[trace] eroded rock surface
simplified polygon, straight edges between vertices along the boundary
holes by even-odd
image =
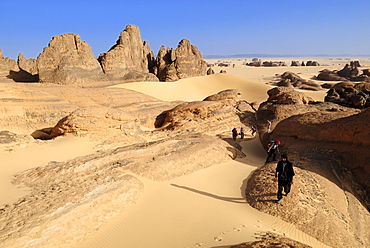
[[[184,39],[179,42],[177,49],[169,48],[166,49],[163,45],[159,51],[156,60],[156,67],[157,75],[160,81],[174,81],[185,78],[198,76],[202,76],[206,75],[207,65],[203,58],[202,54],[195,46],[190,44],[190,41]]]
[[[122,82],[153,81],[158,81],[157,77],[153,74],[154,58],[153,53],[150,49],[148,41],[142,41],[140,31],[138,27],[134,25],[127,25],[125,29],[120,34],[119,38],[114,46],[107,52],[100,55],[99,60],[103,69],[109,80],[118,80]]]
[[[52,38],[47,47],[45,47],[43,51],[37,58],[37,64],[39,76],[39,82],[44,83],[52,83],[65,85],[84,86],[103,84],[102,83],[107,80],[98,61],[94,56],[89,45],[85,42],[81,40],[79,35],[73,34],[63,34]]]

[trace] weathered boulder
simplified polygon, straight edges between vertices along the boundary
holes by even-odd
[[[296,88],[308,90],[318,90],[322,89],[320,85],[317,83],[311,80],[307,80],[300,77],[299,75],[292,72],[286,71],[288,72],[284,72],[281,76],[280,75],[281,79],[280,81],[276,83],[271,83],[274,84],[277,86],[294,87]]]
[[[207,71],[207,75],[210,75],[215,74],[214,70],[211,68],[210,67]]]
[[[158,53],[156,60],[156,67],[157,75],[160,81],[175,81],[179,79],[197,76],[201,76],[206,75],[207,65],[203,58],[201,53],[196,46],[190,44],[190,41],[184,39],[179,42],[177,49],[161,47]]]
[[[370,107],[370,82],[358,83],[346,82],[342,82],[334,85],[327,93],[324,100],[327,102],[332,102],[346,106],[360,108],[366,107]]]
[[[350,66],[361,67],[360,62],[358,61],[351,61],[350,64]]]
[[[140,131],[139,125],[139,121],[133,116],[123,111],[111,108],[105,107],[91,107],[87,108],[80,108],[73,112],[69,115],[59,121],[55,127],[51,130],[50,138],[53,138],[62,135],[66,133],[76,133],[85,131],[89,131],[89,132],[102,130],[110,128],[122,130],[123,132],[130,133],[134,134]]]
[[[307,61],[306,66],[319,66],[319,63],[316,61]]]
[[[225,70],[220,70],[219,74],[220,73],[227,73],[227,71]]]
[[[197,101],[181,103],[172,109],[162,112],[157,118],[155,126],[158,128],[164,128],[172,130],[183,129],[194,129],[198,131],[207,129],[209,131],[225,131],[231,129],[231,126],[236,125],[240,125],[240,121],[236,113],[236,100],[240,92],[237,90],[226,90],[210,96],[201,101]]]
[[[98,59],[102,67],[104,72],[109,80],[118,80],[123,82],[144,81],[158,81],[157,77],[152,73],[153,71],[154,56],[147,41],[142,41],[140,31],[138,27],[134,25],[127,25],[125,29],[120,34],[119,38],[114,46],[112,46],[108,52],[101,54]]]
[[[342,77],[337,74],[337,71],[331,71],[327,69],[325,69],[321,71],[320,72],[317,76],[318,81],[319,80],[328,81],[344,81],[347,79],[343,77]]]
[[[276,87],[271,89],[266,93],[270,96],[267,100],[267,102],[282,104],[307,104],[311,101],[313,101],[312,97],[308,97],[304,94],[294,90],[293,88],[283,87]]]
[[[353,78],[358,76],[359,75],[359,71],[356,66],[352,65],[351,66],[347,64],[346,64],[344,68],[338,71],[337,74],[342,77],[349,78]]]
[[[291,66],[300,66],[300,65],[299,61],[291,61]]]
[[[47,47],[45,47],[43,51],[37,58],[37,64],[39,75],[39,82],[44,83],[53,83],[65,85],[71,85],[82,86],[93,85],[106,80],[105,76],[98,61],[94,56],[89,45],[85,42],[81,40],[79,35],[73,34],[63,34],[52,38]]]

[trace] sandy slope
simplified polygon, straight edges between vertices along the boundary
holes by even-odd
[[[248,155],[244,158],[213,166],[186,176],[163,182],[154,182],[144,178],[140,178],[144,183],[144,192],[137,204],[115,218],[104,226],[94,235],[88,238],[80,247],[106,247],[113,248],[118,247],[222,247],[247,241],[252,241],[258,233],[270,231],[276,232],[314,247],[327,247],[315,239],[303,233],[290,224],[268,215],[259,212],[246,204],[244,193],[248,176],[254,169],[263,165],[266,154],[258,138],[248,141],[242,141],[243,151]],[[266,91],[272,87],[258,81],[227,74],[216,74],[211,76],[192,78],[170,83],[149,83],[143,82],[120,85],[112,87],[122,87],[139,91],[164,100],[182,100],[186,101],[201,100],[206,96],[225,89],[234,88],[241,90],[242,94],[241,98],[251,102],[261,102],[267,99]],[[324,96],[323,91],[317,94],[317,100]],[[261,70],[253,76],[258,77],[262,71]]]
[[[254,240],[255,235],[261,232],[273,231],[314,247],[326,247],[315,239],[303,233],[290,224],[268,215],[259,212],[248,205],[243,194],[245,189],[248,175],[258,166],[263,164],[265,157],[265,153],[257,137],[250,141],[243,142],[243,151],[249,153],[245,158],[217,165],[173,180],[162,182],[155,182],[141,178],[145,185],[143,195],[136,205],[115,218],[79,247],[108,247],[112,248],[127,247],[216,247],[235,244]]]
[[[0,178],[0,206],[13,202],[28,192],[28,189],[20,188],[11,183],[12,177],[16,173],[39,166],[43,166],[47,164],[51,161],[65,161],[75,157],[89,154],[93,152],[94,144],[90,142],[87,137],[78,137],[71,135],[57,138],[53,141],[44,142],[29,144],[18,147],[14,147],[10,149],[0,149],[0,171],[1,169]]]

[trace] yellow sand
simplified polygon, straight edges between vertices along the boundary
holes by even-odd
[[[216,165],[189,175],[165,182],[154,182],[147,179],[141,178],[145,185],[144,192],[137,203],[107,223],[94,235],[89,237],[80,247],[105,247],[109,248],[122,247],[138,247],[142,248],[151,247],[218,247],[253,240],[257,233],[269,231],[273,231],[315,247],[326,247],[315,239],[301,232],[291,225],[274,217],[261,213],[249,206],[244,199],[244,191],[249,174],[255,169],[263,164],[266,155],[257,137],[251,141],[242,142],[243,150],[247,155],[244,159]],[[275,71],[270,68],[253,68],[246,71],[239,68],[230,69],[227,74],[217,74],[210,76],[192,78],[169,83],[131,83],[113,87],[123,87],[139,91],[166,101],[182,100],[186,101],[201,100],[210,95],[226,89],[238,89],[242,91],[241,98],[251,102],[261,102],[266,100],[267,96],[266,91],[271,88],[261,78],[274,76]],[[82,155],[94,152],[93,146],[87,138],[69,136],[39,144],[34,144],[23,147],[15,147],[12,151],[0,150],[1,160],[0,164],[1,176],[1,200],[0,204],[12,202],[27,192],[10,184],[11,176],[20,171],[39,166],[45,165],[51,161],[64,161]],[[322,100],[326,91],[318,93],[313,93],[318,100]]]

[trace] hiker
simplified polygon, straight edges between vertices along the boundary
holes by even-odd
[[[282,199],[283,193],[282,195],[283,188],[286,196],[289,194],[291,188],[291,184],[293,184],[293,176],[295,175],[293,167],[293,165],[288,159],[286,154],[282,154],[281,156],[281,160],[278,162],[275,173],[275,176],[278,180],[278,190],[277,195],[278,201]]]
[[[281,141],[277,140],[276,141],[272,139],[269,143],[268,146],[268,151],[267,149],[268,155],[268,156],[266,160],[266,163],[268,163],[270,158],[272,157],[274,162],[275,160],[276,162],[276,156],[279,151],[278,145],[279,147],[280,142]]]
[[[245,131],[244,127],[241,127],[240,129],[240,133],[241,139],[243,139],[245,134]]]
[[[256,132],[256,128],[253,126],[251,126],[252,134],[250,135],[254,136]]]
[[[238,134],[237,128],[236,130],[235,126],[232,130],[232,136],[234,140],[235,142],[236,140],[236,138]]]
[[[267,120],[267,123],[268,133],[270,133],[271,129],[272,122],[269,120]]]

